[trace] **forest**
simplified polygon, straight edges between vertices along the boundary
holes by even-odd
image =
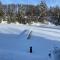
[[[55,6],[51,7],[53,6],[48,7],[46,3],[47,2],[41,1],[40,4],[35,5],[21,4],[7,4],[9,5],[3,4],[0,2],[0,23],[3,21],[1,20],[6,21],[7,21],[8,24],[18,22],[23,24],[27,24],[25,23],[32,24],[30,23],[34,22],[46,23],[50,22],[56,25],[60,25],[60,7],[59,6]]]

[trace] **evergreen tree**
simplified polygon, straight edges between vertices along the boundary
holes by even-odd
[[[44,22],[45,18],[46,16],[47,18],[47,12],[48,8],[46,3],[43,1],[42,0],[39,6],[40,13],[40,17],[39,21],[42,22]]]
[[[0,1],[0,24],[2,20],[3,19],[4,15],[2,4]]]

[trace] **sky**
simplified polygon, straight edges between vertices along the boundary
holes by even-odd
[[[3,4],[9,4],[13,3],[18,4],[32,4],[36,5],[40,3],[40,1],[43,1],[41,0],[0,0]],[[60,6],[60,0],[42,0],[46,2],[46,3],[49,7],[52,6],[56,6],[56,5]]]

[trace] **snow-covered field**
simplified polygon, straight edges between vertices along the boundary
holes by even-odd
[[[54,58],[53,51],[55,47],[56,47],[60,48],[60,28],[59,27],[51,26],[46,26],[48,25],[40,26],[42,25],[38,26],[33,26],[25,25],[19,24],[21,25],[9,24],[0,24],[0,60],[54,60]],[[32,47],[32,53],[29,53],[30,47],[31,45]],[[51,59],[48,54],[51,53]]]

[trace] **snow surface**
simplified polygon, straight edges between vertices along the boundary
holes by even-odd
[[[54,60],[53,53],[54,46],[55,47],[59,47],[60,49],[60,28],[58,27],[53,26],[45,27],[48,25],[41,26],[37,26],[39,27],[35,26],[23,25],[22,24],[18,25],[14,24],[0,24],[0,60]],[[52,56],[50,59],[48,55],[49,53],[50,51],[52,55]],[[32,53],[29,52],[30,48],[28,47],[32,46]],[[30,37],[28,40],[27,37],[30,36]],[[30,33],[31,31],[31,35]]]

